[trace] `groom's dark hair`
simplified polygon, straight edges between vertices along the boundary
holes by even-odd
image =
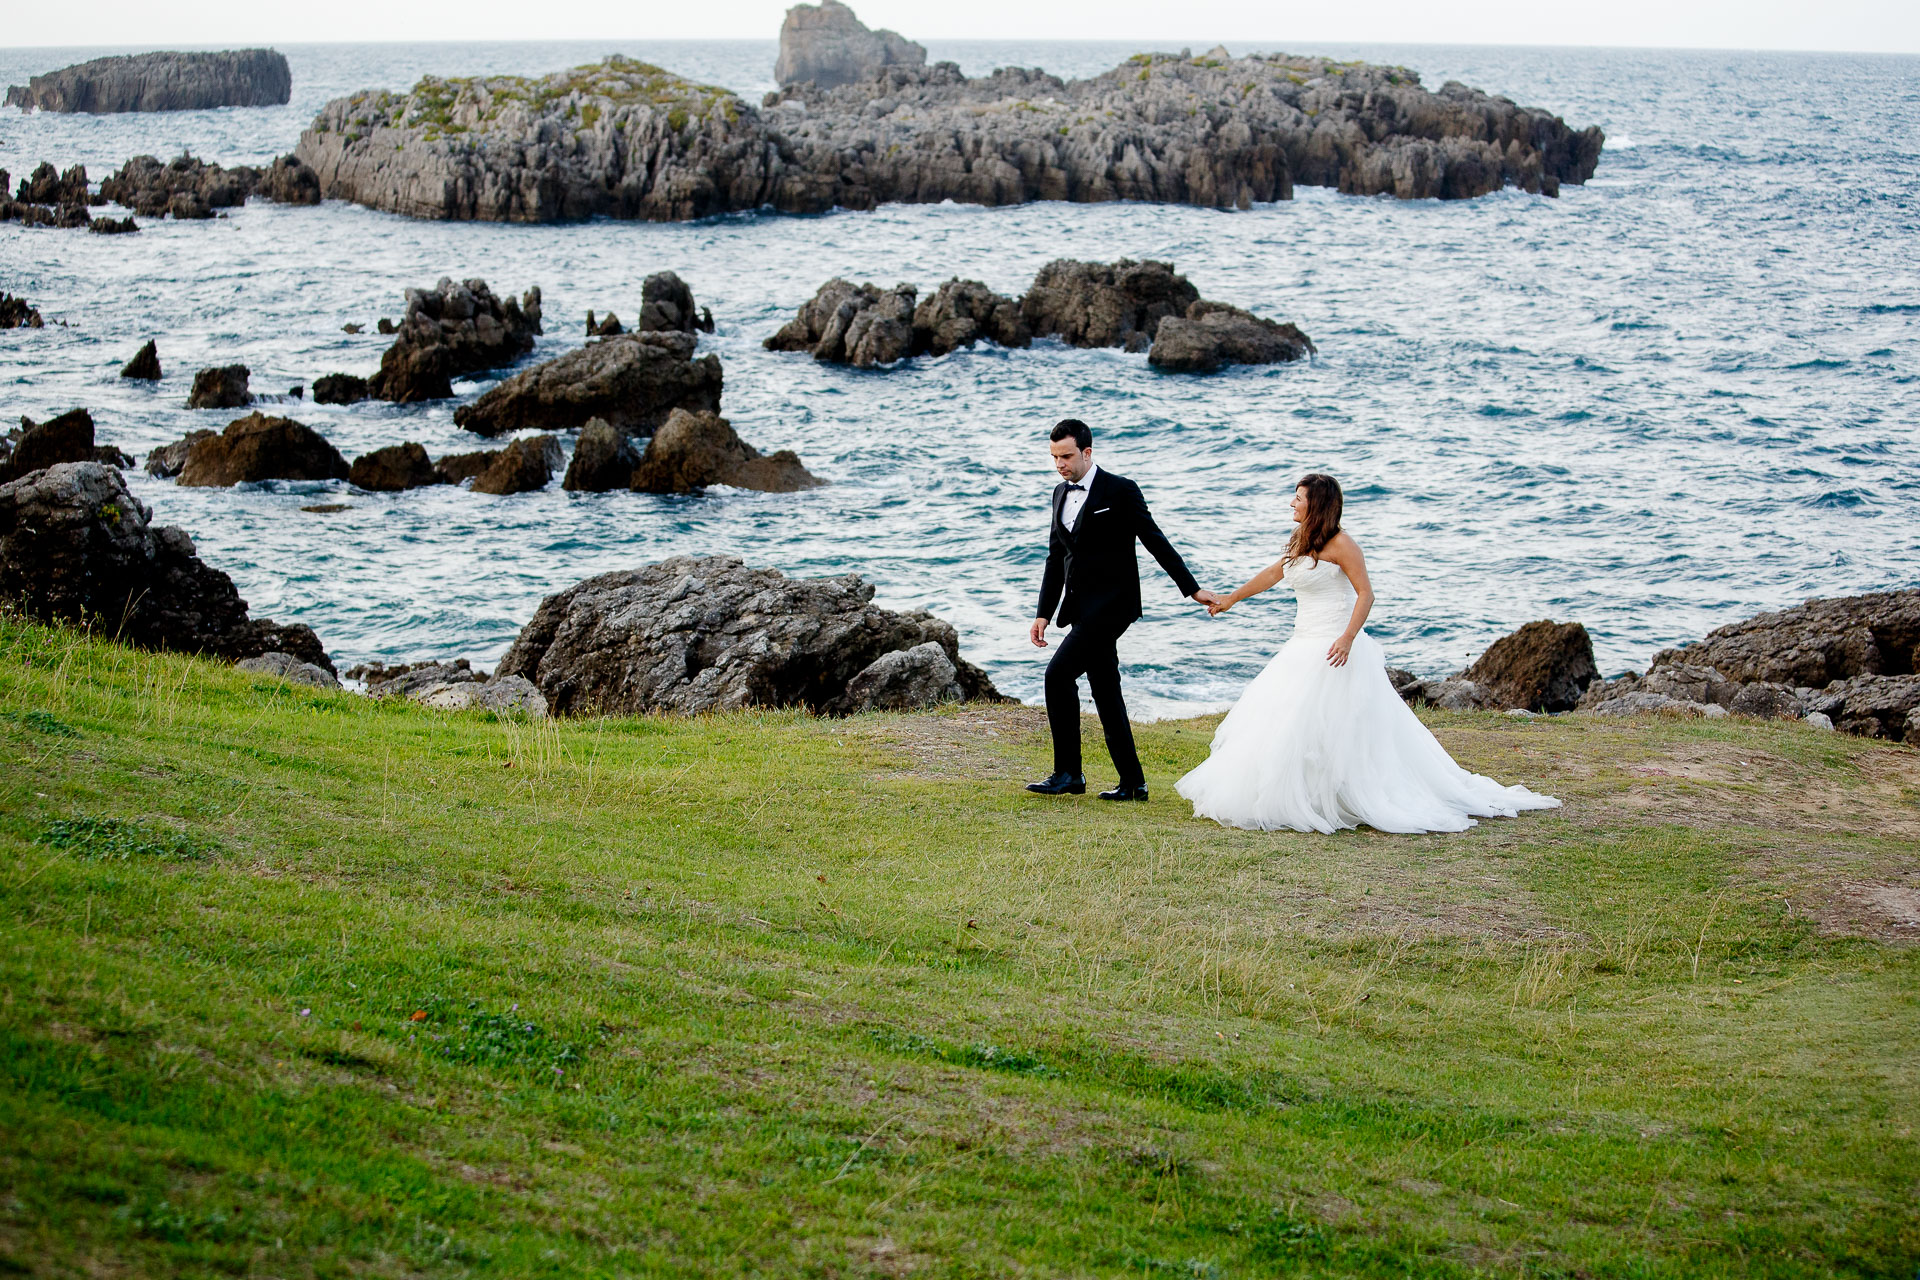
[[[1083,451],[1091,447],[1093,436],[1091,429],[1083,421],[1072,418],[1059,421],[1052,430],[1050,436],[1050,442],[1057,442],[1070,437],[1075,441],[1077,447]]]

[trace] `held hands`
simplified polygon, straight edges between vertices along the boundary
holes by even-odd
[[[1234,602],[1228,597],[1224,597],[1212,591],[1204,589],[1194,594],[1191,598],[1206,607],[1210,617],[1216,617],[1230,609]]]
[[[1327,655],[1329,665],[1337,668],[1345,665],[1348,660],[1353,638],[1343,634],[1330,645]]]

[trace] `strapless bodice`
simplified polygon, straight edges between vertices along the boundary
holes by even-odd
[[[1337,635],[1344,631],[1351,616],[1357,593],[1341,567],[1333,562],[1302,557],[1288,564],[1283,580],[1295,592],[1298,602],[1295,635]]]

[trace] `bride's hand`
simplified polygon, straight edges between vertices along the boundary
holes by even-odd
[[[1343,636],[1334,641],[1330,647],[1327,655],[1330,666],[1337,667],[1344,666],[1349,658],[1352,642],[1351,638]]]
[[[1210,617],[1217,617],[1226,612],[1232,607],[1234,602],[1228,597],[1217,597],[1213,600],[1208,602],[1207,606]]]

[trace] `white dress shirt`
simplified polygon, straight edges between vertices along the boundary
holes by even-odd
[[[1075,529],[1097,471],[1097,464],[1090,464],[1086,472],[1078,482],[1070,482],[1081,487],[1077,490],[1070,488],[1066,493],[1061,514],[1063,527],[1070,531]]]

